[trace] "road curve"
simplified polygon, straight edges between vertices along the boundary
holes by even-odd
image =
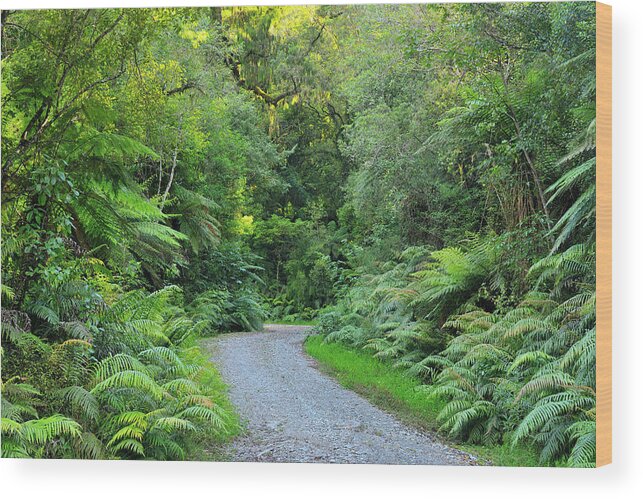
[[[263,332],[227,334],[206,341],[205,345],[229,387],[229,396],[246,426],[246,432],[231,445],[230,456],[233,461],[260,462],[375,463],[390,464],[469,465],[475,463],[470,455],[442,444],[434,435],[421,432],[404,424],[354,392],[346,389],[316,368],[315,361],[304,353],[302,344],[311,329],[304,326],[267,325]]]

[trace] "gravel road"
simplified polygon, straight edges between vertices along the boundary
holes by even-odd
[[[248,430],[233,443],[229,450],[232,460],[250,462],[297,462],[462,465],[475,464],[475,460],[468,454],[444,445],[433,435],[421,432],[402,423],[354,392],[346,389],[317,369],[315,361],[304,353],[302,343],[311,329],[303,326],[266,325],[264,332],[227,334],[207,341],[206,345],[229,388],[229,394]]]

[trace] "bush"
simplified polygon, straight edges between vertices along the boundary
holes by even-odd
[[[332,311],[319,316],[315,330],[315,332],[324,336],[327,336],[332,333],[341,329],[342,325],[342,317],[337,311]]]

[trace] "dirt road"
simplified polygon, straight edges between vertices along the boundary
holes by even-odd
[[[235,441],[230,450],[232,459],[236,461],[354,463],[471,465],[470,455],[441,444],[433,435],[423,433],[400,422],[396,418],[376,407],[359,395],[343,387],[315,367],[315,361],[304,353],[302,344],[310,329],[303,326],[267,325],[264,332],[228,334],[209,340],[206,345],[230,390],[229,395],[246,425],[246,434]]]

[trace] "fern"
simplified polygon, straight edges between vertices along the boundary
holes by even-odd
[[[21,423],[2,417],[2,457],[47,457],[47,447],[54,445],[59,438],[79,438],[81,434],[81,427],[77,422],[58,414],[42,418],[29,420]]]
[[[130,388],[140,390],[158,399],[162,398],[163,394],[163,390],[156,384],[152,378],[143,372],[134,370],[127,370],[117,372],[111,376],[100,382],[91,390],[91,393],[100,396],[106,390],[117,388]]]
[[[70,404],[72,408],[77,408],[84,419],[94,422],[98,420],[100,414],[98,401],[93,394],[84,388],[79,386],[71,386],[59,390],[56,395],[62,399],[65,403]]]

